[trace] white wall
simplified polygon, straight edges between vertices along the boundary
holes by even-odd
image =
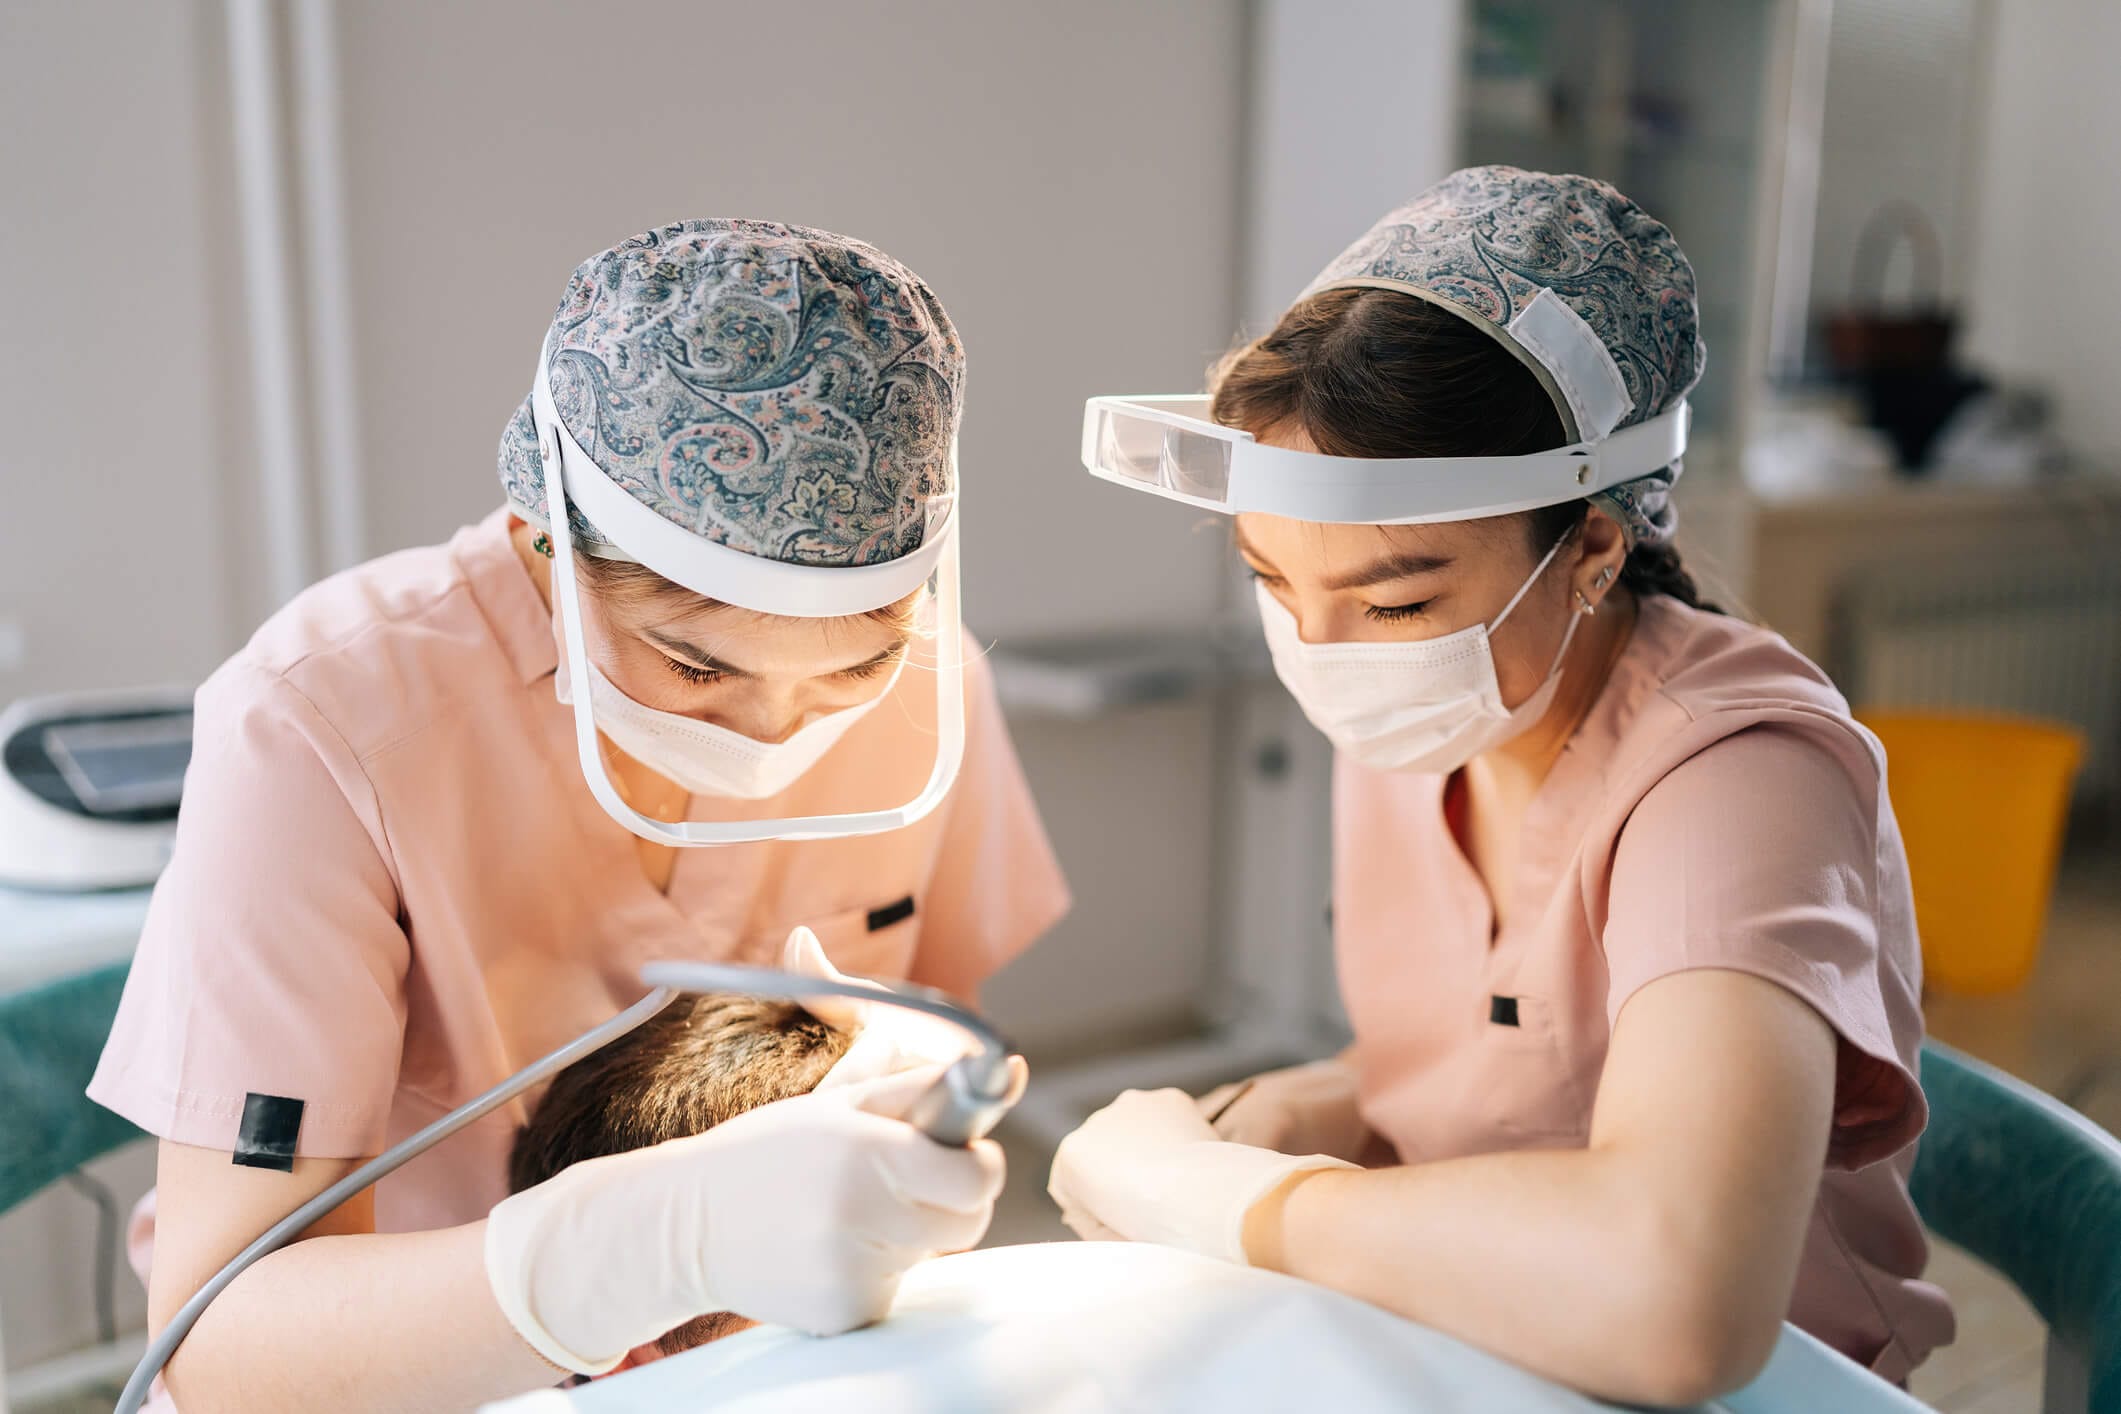
[[[1461,0],[1260,0],[1255,6],[1250,137],[1252,153],[1246,175],[1246,240],[1241,308],[1249,330],[1262,333],[1320,269],[1387,211],[1452,170],[1456,145],[1455,115],[1463,22]]]
[[[226,135],[212,127],[202,14],[186,4],[142,6],[111,0],[21,0],[0,12],[0,261],[8,271],[6,330],[0,337],[0,424],[8,430],[0,461],[0,637],[21,647],[0,657],[0,701],[37,688],[121,685],[196,677],[226,650],[227,580],[219,566],[233,544],[220,519],[226,438],[219,403],[227,376],[225,311],[212,299],[214,218],[204,157]]]
[[[2106,0],[1997,0],[1996,15],[1966,350],[1975,361],[2011,378],[2044,384],[2054,394],[2063,440],[2087,460],[2109,471],[2121,471],[2121,399],[2115,396],[2117,362],[2112,331],[2121,314],[2121,267],[2114,258],[2115,232],[2121,230],[2121,188],[2112,177],[2121,157],[2121,103],[2115,100],[2111,60],[2121,49],[2121,8]]]

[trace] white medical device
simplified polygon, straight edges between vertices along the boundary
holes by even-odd
[[[68,694],[19,700],[0,712],[0,884],[50,891],[79,891],[145,886],[157,879],[172,849],[179,800],[192,742],[192,691],[187,687]]]

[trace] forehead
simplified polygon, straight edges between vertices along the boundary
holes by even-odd
[[[889,623],[863,616],[819,618],[787,617],[698,600],[679,602],[660,596],[641,602],[611,606],[614,626],[652,639],[663,638],[700,648],[729,666],[749,670],[801,673],[834,672],[873,656],[899,641],[902,635]]]
[[[1415,525],[1336,524],[1306,521],[1258,513],[1244,513],[1235,517],[1238,543],[1281,568],[1354,569],[1387,555],[1422,555],[1461,561],[1491,557],[1506,543],[1514,517]]]

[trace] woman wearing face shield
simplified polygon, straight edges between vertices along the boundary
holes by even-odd
[[[594,257],[575,270],[500,451],[506,507],[441,546],[388,557],[317,586],[289,605],[203,687],[179,832],[92,1095],[161,1139],[158,1192],[135,1234],[151,1241],[150,1320],[156,1327],[251,1237],[372,1155],[635,1001],[641,964],[661,958],[783,963],[923,982],[966,996],[1061,914],[1068,900],[977,655],[965,653],[956,612],[956,452],[964,358],[954,327],[928,286],[886,254],[845,237],[772,223],[716,220],[664,226]],[[700,1136],[590,1163],[508,1198],[505,1157],[529,1096],[405,1167],[233,1281],[168,1365],[163,1403],[199,1410],[457,1408],[613,1367],[633,1348],[709,1309],[830,1333],[880,1316],[905,1265],[978,1242],[1001,1178],[996,1147],[945,1148],[899,1118],[934,1072],[846,1076]],[[783,950],[799,926],[818,938],[798,960]]]
[[[1881,751],[1825,677],[1777,636],[1705,605],[1670,542],[1688,393],[1703,367],[1692,271],[1668,230],[1607,185],[1587,179],[1488,167],[1458,173],[1391,214],[1337,259],[1268,333],[1225,359],[1208,400],[1092,400],[1084,456],[1106,478],[1231,512],[1277,674],[1334,748],[1334,916],[1338,975],[1355,1039],[1345,1054],[1193,1100],[1174,1091],[1125,1094],[1061,1146],[1050,1186],[1079,1232],[1180,1244],[1319,1281],[1440,1328],[1576,1387],[1629,1402],[1688,1403],[1742,1383],[1764,1362],[1785,1317],[1895,1381],[1953,1331],[1947,1299],[1920,1279],[1927,1252],[1905,1183],[1926,1109],[1914,1074],[1921,1031],[1917,938]]]

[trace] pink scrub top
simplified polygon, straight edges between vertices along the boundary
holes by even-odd
[[[1631,995],[1654,979],[1692,968],[1728,969],[1763,977],[1799,996],[1832,1025],[1840,1039],[1834,1131],[1788,1319],[1889,1379],[1901,1379],[1955,1329],[1945,1293],[1920,1279],[1928,1248],[1906,1185],[1927,1107],[1917,1083],[1920,964],[1905,855],[1885,790],[1883,752],[1821,672],[1773,632],[1650,595],[1606,686],[1529,806],[1507,928],[1495,929],[1488,893],[1457,841],[1444,775],[1373,772],[1343,757],[1337,762],[1334,801],[1336,955],[1365,1117],[1409,1164],[1500,1150],[1584,1146],[1613,1022]]]
[[[844,971],[931,984],[965,997],[1063,915],[1070,898],[1029,793],[981,658],[966,657],[967,739],[962,771],[944,804],[909,828],[859,839],[680,849],[666,896],[645,877],[633,837],[601,811],[580,775],[571,712],[555,700],[552,618],[495,513],[442,546],[398,553],[317,585],[286,607],[202,687],[174,857],[162,878],[90,1096],[155,1135],[189,1145],[234,1150],[248,1095],[300,1101],[297,1155],[372,1156],[641,996],[640,964],[663,957],[772,963],[791,928],[808,924]],[[912,671],[788,792],[757,803],[694,798],[691,818],[787,816],[886,807],[911,799],[928,777],[934,752],[934,673]],[[431,1229],[481,1218],[506,1193],[505,1156],[529,1105],[520,1097],[383,1181],[376,1197],[379,1230]]]

